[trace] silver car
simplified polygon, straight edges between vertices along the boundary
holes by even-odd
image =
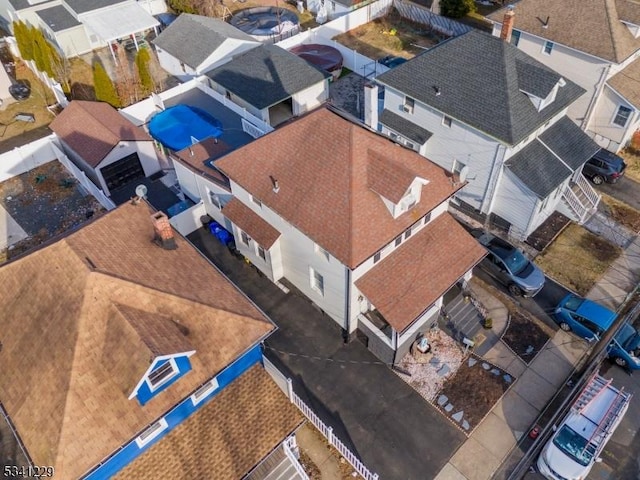
[[[533,297],[543,288],[545,281],[544,273],[519,250],[514,246],[490,233],[480,229],[475,229],[470,232],[489,252],[480,264],[480,267],[502,284],[506,286],[512,295],[517,296]]]

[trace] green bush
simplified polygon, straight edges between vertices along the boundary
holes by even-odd
[[[474,0],[440,0],[440,7],[441,15],[452,18],[461,18],[468,14],[476,11],[476,8]]]
[[[106,102],[116,108],[120,108],[122,104],[115,87],[111,79],[100,62],[95,62],[93,66],[93,71],[95,94],[97,100]]]

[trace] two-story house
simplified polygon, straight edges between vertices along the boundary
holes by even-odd
[[[215,167],[228,177],[233,198],[221,207],[222,214],[231,222],[236,248],[272,281],[287,280],[343,328],[344,335],[362,334],[372,351],[387,363],[400,361],[418,336],[436,323],[445,292],[453,286],[470,278],[472,268],[484,257],[485,251],[447,212],[449,198],[462,187],[459,178],[413,152],[324,108],[315,111],[215,161]]]
[[[503,40],[478,31],[472,31],[442,43],[405,63],[377,77],[376,81],[384,87],[384,107],[379,117],[381,131],[393,139],[418,152],[445,169],[461,175],[469,183],[455,195],[458,202],[482,215],[496,215],[509,224],[511,234],[524,239],[556,209],[560,208],[578,221],[582,221],[594,210],[599,198],[581,173],[582,167],[598,149],[597,145],[566,116],[567,108],[584,93],[583,89]],[[371,88],[371,97],[377,98],[376,88]]]
[[[640,100],[637,93],[640,82],[640,4],[631,0],[591,0],[585,1],[523,0],[515,3],[513,10],[498,10],[488,17],[493,23],[493,35],[501,35],[519,49],[582,87],[586,92],[568,108],[568,116],[592,137],[601,146],[615,152],[627,145],[640,126]]]
[[[212,478],[229,480],[243,478],[267,455],[291,437],[303,418],[261,366],[261,343],[276,327],[190,244],[173,231],[165,214],[153,212],[145,202],[136,201],[119,207],[69,235],[0,267],[1,340],[0,359],[0,400],[5,413],[17,431],[28,460],[57,479],[156,478],[179,479]]]

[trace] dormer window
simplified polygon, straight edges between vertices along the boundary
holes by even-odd
[[[174,376],[178,374],[178,370],[174,360],[170,359],[159,367],[152,371],[148,376],[148,381],[150,385],[152,391],[153,391],[165,383]]]
[[[414,207],[418,201],[412,193],[410,193],[403,198],[401,202],[401,208],[403,211],[407,211]]]

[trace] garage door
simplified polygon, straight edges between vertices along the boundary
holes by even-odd
[[[133,181],[144,177],[145,175],[137,153],[134,153],[100,169],[108,189],[111,191],[127,184]]]

